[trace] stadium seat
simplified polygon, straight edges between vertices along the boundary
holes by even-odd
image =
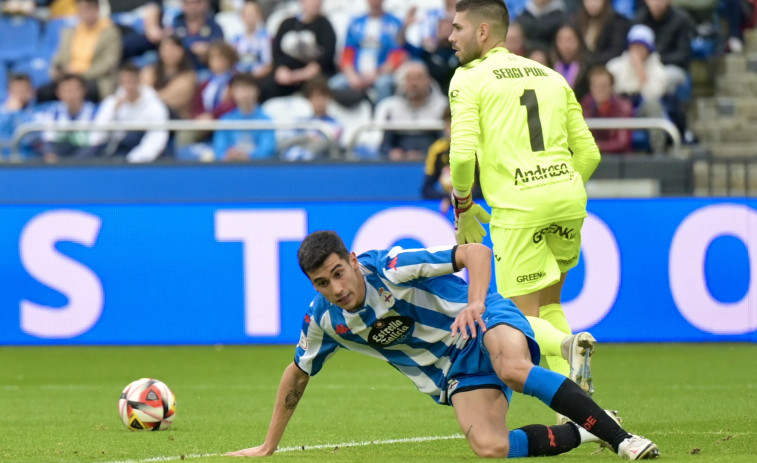
[[[11,71],[16,74],[25,74],[29,76],[33,86],[37,89],[51,81],[49,71],[50,65],[50,61],[43,57],[36,57],[19,61],[14,64]]]
[[[16,16],[0,16],[0,61],[10,62],[30,57],[36,54],[37,48],[40,41],[41,29],[40,22],[35,18]]]
[[[0,62],[0,104],[5,100],[7,92],[7,71],[6,67],[4,63]]]
[[[221,12],[215,15],[215,19],[223,31],[226,41],[229,42],[235,38],[243,34],[245,29],[244,23],[243,23],[239,14],[233,11],[229,11],[225,12]]]
[[[275,37],[276,34],[280,25],[286,18],[297,15],[300,11],[298,2],[288,2],[276,8],[268,17],[266,21],[266,29],[271,37]]]
[[[55,18],[47,21],[44,26],[41,41],[40,56],[45,58],[50,61],[51,61],[57,51],[59,44],[62,31],[68,27],[73,27],[77,22],[77,17],[64,17],[62,18]]]
[[[130,28],[140,34],[144,34],[144,19],[138,12],[130,11],[131,12],[116,13],[111,16],[111,18],[116,24]]]

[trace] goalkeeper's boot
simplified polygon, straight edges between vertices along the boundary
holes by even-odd
[[[618,454],[621,458],[631,460],[653,459],[658,457],[660,453],[657,445],[650,440],[638,435],[633,435],[621,442],[618,448]]]
[[[595,338],[589,332],[580,332],[567,338],[562,345],[562,353],[564,358],[569,361],[570,369],[570,379],[577,383],[588,395],[593,395],[594,391],[593,383],[590,366],[591,360],[596,344]]]

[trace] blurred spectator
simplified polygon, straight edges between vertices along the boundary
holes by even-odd
[[[720,6],[720,10],[728,26],[728,40],[727,38],[728,51],[735,53],[743,53],[743,30],[748,21],[754,14],[755,2],[746,0],[723,0]]]
[[[459,65],[459,61],[448,39],[452,31],[452,16],[439,17],[435,22],[437,29],[434,42],[425,41],[421,47],[416,46],[407,41],[403,30],[398,36],[399,40],[412,59],[422,61],[426,66],[430,75],[438,84],[443,94],[447,93],[452,76]],[[411,8],[402,28],[414,21],[415,8]]]
[[[263,81],[263,99],[288,95],[301,90],[305,82],[319,75],[329,78],[335,73],[336,34],[330,22],[321,12],[322,0],[300,0],[302,13],[286,19],[281,23],[273,42],[273,75]]]
[[[254,0],[246,0],[241,12],[241,16],[245,29],[243,34],[235,38],[233,42],[239,56],[238,70],[242,72],[251,72],[255,78],[260,78],[270,73],[272,69],[272,47],[271,40],[266,29],[259,4]]]
[[[64,125],[70,122],[89,122],[94,120],[97,108],[95,104],[85,100],[86,92],[86,82],[81,76],[74,74],[66,74],[59,80],[56,93],[59,101],[50,103],[41,111],[37,113],[35,119],[41,122],[52,124]],[[47,131],[42,134],[42,143],[39,150],[45,161],[51,163],[57,162],[61,158],[72,158],[85,156],[89,149],[89,136],[87,132],[65,132]]]
[[[182,13],[175,18],[171,27],[174,32],[181,38],[185,46],[190,52],[196,69],[200,71],[207,71],[208,55],[211,43],[220,40],[224,40],[224,35],[221,28],[214,19],[208,0],[182,0]]]
[[[606,64],[610,59],[621,55],[626,46],[626,38],[631,22],[625,17],[614,10],[611,0],[583,0],[581,8],[578,14],[577,21],[587,52],[587,64],[590,66]]]
[[[522,14],[518,17],[517,21],[522,27],[525,34],[528,47],[539,47],[545,49],[549,49],[554,42],[555,36],[560,26],[568,21],[564,0],[528,0]]]
[[[0,3],[1,10],[0,11],[3,14],[10,15],[33,16],[36,10],[36,4],[34,0],[7,0]]]
[[[425,11],[422,17],[419,21],[417,17],[417,7],[413,6],[409,9],[403,27],[406,28],[417,22],[420,30],[420,48],[433,49],[442,39],[446,39],[449,35],[443,36],[439,28],[439,22],[443,20],[450,20],[455,16],[456,12],[455,6],[458,0],[444,0],[444,5],[440,8],[435,8]],[[403,39],[404,33],[399,39]]]
[[[534,47],[530,49],[527,55],[528,58],[541,64],[549,68],[552,68],[552,63],[548,52],[546,48],[540,47]]]
[[[441,199],[440,209],[443,213],[447,212],[450,206],[450,198],[452,187],[449,163],[449,159],[451,124],[451,115],[450,108],[446,107],[442,118],[445,123],[442,136],[438,139],[429,147],[425,163],[424,181],[421,190],[421,194],[424,199]],[[475,175],[475,182],[473,188],[473,196],[476,198],[481,198],[482,194],[478,184],[479,178],[478,168],[476,168]]]
[[[349,88],[355,91],[363,92],[368,91],[375,92],[375,95],[370,95],[375,102],[392,95],[394,88],[393,73],[405,59],[405,53],[397,40],[403,22],[393,15],[384,11],[383,0],[368,0],[369,13],[353,20],[349,26],[341,61],[341,72],[330,81],[332,88],[340,89]]]
[[[63,29],[59,47],[53,59],[50,76],[56,81],[65,74],[80,74],[88,83],[87,100],[96,101],[113,93],[116,85],[116,75],[121,56],[122,48],[121,35],[118,29],[110,19],[101,17],[98,0],[77,0],[77,6],[79,22],[75,27]],[[39,88],[39,102],[55,100],[55,82]]]
[[[166,35],[162,26],[163,0],[108,0],[111,17],[115,18],[121,15],[128,14],[138,15],[141,19],[141,27],[134,27],[123,24],[119,26],[123,39],[123,60],[126,61],[139,56],[148,51],[156,50],[162,38]]]
[[[210,69],[210,77],[202,83],[196,94],[192,114],[195,119],[213,120],[232,110],[234,106],[229,89],[230,82],[235,72],[238,56],[235,49],[225,41],[216,41],[210,47],[208,55],[208,62]]]
[[[585,57],[584,48],[580,34],[576,26],[566,24],[561,27],[556,34],[554,52],[555,58],[553,68],[564,77],[573,90],[579,102],[588,91],[587,68]]]
[[[213,149],[216,159],[227,161],[244,161],[252,159],[269,159],[276,156],[276,147],[275,132],[271,130],[219,130],[214,133],[213,140]],[[231,91],[236,109],[223,116],[220,120],[271,120],[260,108],[258,102],[260,91],[258,83],[251,75],[241,73],[234,76],[231,83]]]
[[[325,122],[331,126],[334,142],[330,141],[319,130],[302,130],[296,131],[293,137],[287,139],[282,146],[282,158],[291,161],[309,161],[315,159],[332,157],[336,154],[337,144],[342,132],[342,126],[338,121],[328,114],[328,106],[332,99],[332,93],[325,78],[317,77],[305,84],[304,91],[305,95],[312,106],[313,114],[308,120],[320,121]]]
[[[387,108],[386,118],[390,121],[418,121],[441,120],[448,104],[447,100],[432,83],[425,65],[421,62],[415,61],[406,62],[398,71],[397,75],[400,91],[398,95],[386,102]],[[385,131],[381,149],[383,155],[388,157],[392,161],[418,160],[423,159],[428,149],[438,137],[438,133],[427,131],[410,132],[404,131]]]
[[[6,100],[0,106],[0,142],[4,143],[0,147],[0,153],[4,158],[11,154],[9,143],[17,127],[25,122],[31,121],[33,117],[33,111],[35,100],[35,93],[29,76],[22,74],[11,74],[8,79],[8,87]],[[25,156],[31,154],[26,146],[23,150],[21,154]]]
[[[521,24],[517,22],[513,22],[508,29],[505,43],[505,47],[512,53],[521,56],[526,56],[525,35]]]
[[[636,115],[643,117],[665,117],[666,114],[661,100],[665,93],[667,86],[667,75],[658,53],[655,52],[655,43],[654,32],[645,25],[635,25],[629,30],[628,39],[628,48],[621,56],[610,60],[607,65],[607,69],[611,72],[614,78],[614,89],[616,93],[627,96],[633,101]],[[659,131],[651,131],[650,136],[650,141],[653,152],[661,152],[665,145],[665,135]]]
[[[588,74],[590,92],[581,101],[584,118],[624,118],[633,117],[633,107],[630,101],[615,94],[613,90],[614,82],[614,76],[602,65],[591,68]],[[629,153],[632,148],[631,130],[625,129],[611,129],[607,130],[591,130],[602,154],[615,153]]]
[[[142,83],[155,89],[161,99],[169,109],[173,118],[187,119],[191,117],[191,109],[197,90],[197,75],[190,57],[180,38],[174,34],[162,39],[159,48],[159,58],[157,63],[143,69],[141,75]]]
[[[126,122],[157,123],[167,121],[169,117],[168,110],[159,97],[156,91],[150,87],[140,84],[140,70],[131,63],[122,66],[118,74],[119,86],[116,93],[106,98],[102,103],[95,118],[96,123]],[[89,156],[124,156],[129,163],[140,163],[151,162],[166,152],[169,138],[168,130],[152,130],[145,132],[92,132]]]
[[[666,93],[672,93],[681,85],[687,81],[687,74],[691,59],[691,40],[693,32],[693,25],[687,15],[671,5],[671,0],[644,0],[647,8],[642,8],[635,23],[647,26],[654,32],[656,50],[665,68],[668,86]]]
[[[49,2],[49,9],[50,19],[64,18],[76,15],[76,4],[75,0],[53,0]]]

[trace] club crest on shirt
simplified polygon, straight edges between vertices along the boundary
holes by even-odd
[[[412,318],[404,316],[389,316],[375,321],[372,325],[367,340],[371,344],[375,346],[383,347],[403,342],[409,338],[413,330],[414,322]]]
[[[379,295],[385,307],[389,308],[393,306],[395,302],[395,299],[393,295],[386,289],[382,287],[382,288],[379,289]]]

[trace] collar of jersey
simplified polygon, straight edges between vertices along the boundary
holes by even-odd
[[[501,46],[500,47],[496,47],[492,49],[488,52],[482,57],[478,59],[471,61],[462,67],[467,68],[473,67],[487,59],[491,55],[497,53],[503,52],[510,53],[505,47]]]

